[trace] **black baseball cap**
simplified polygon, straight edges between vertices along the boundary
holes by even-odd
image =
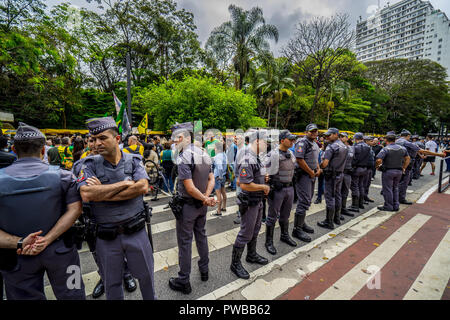
[[[329,128],[327,132],[324,133],[324,135],[329,136],[327,135],[335,134],[339,134],[339,130],[336,128]]]

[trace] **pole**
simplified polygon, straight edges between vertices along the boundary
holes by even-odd
[[[126,56],[127,77],[127,99],[128,115],[131,128],[132,127],[133,127],[132,121],[131,102],[131,66],[130,55],[128,52]]]

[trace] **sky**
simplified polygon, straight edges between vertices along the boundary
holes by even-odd
[[[271,46],[276,56],[280,55],[281,49],[293,35],[295,31],[295,25],[300,21],[307,20],[315,16],[331,16],[337,13],[348,13],[350,16],[350,21],[354,27],[360,15],[364,20],[370,15],[370,11],[377,7],[379,1],[382,8],[387,4],[388,0],[175,0],[179,6],[193,13],[199,39],[203,47],[211,31],[216,27],[229,20],[228,5],[234,4],[248,10],[255,6],[262,8],[266,22],[277,26],[279,33],[279,39],[278,44],[271,40]],[[75,6],[96,9],[96,4],[90,4],[85,0],[68,0],[64,1],[56,0],[46,0],[45,2],[49,7],[64,2],[69,2]],[[450,19],[450,0],[429,0],[435,9],[439,9],[445,12]],[[401,0],[389,0],[391,6]]]

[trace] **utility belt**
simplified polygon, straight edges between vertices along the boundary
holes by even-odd
[[[293,183],[291,182],[285,183],[278,181],[269,181],[270,191],[268,195],[268,198],[273,199],[274,197],[274,193],[277,192],[281,191],[284,188],[292,187],[293,185]]]
[[[335,176],[339,176],[337,175],[344,173],[341,171],[337,171],[334,169],[330,170],[324,170],[323,173],[325,179],[332,179],[337,177]]]
[[[398,170],[402,171],[404,169],[402,168],[387,168],[382,165],[380,168],[381,173],[382,172],[385,172],[389,170]]]
[[[353,169],[345,169],[344,172],[344,174],[348,175],[352,175],[353,173]]]
[[[252,193],[248,194],[244,194],[242,191],[237,197],[240,201],[239,208],[239,212],[240,212],[242,216],[247,211],[249,207],[258,205],[263,199],[265,197],[261,194],[256,194]]]
[[[96,234],[99,239],[111,241],[116,239],[118,235],[122,234],[129,235],[133,234],[141,230],[145,227],[146,221],[146,217],[147,215],[145,210],[136,215],[132,220],[120,225],[112,227],[105,227],[101,225],[97,226]]]
[[[172,211],[176,219],[179,220],[182,218],[182,210],[184,205],[186,204],[196,206],[194,207],[198,209],[202,207],[203,207],[203,201],[192,198],[184,198],[178,193],[177,193],[170,199],[168,204]]]
[[[75,224],[68,229],[61,237],[64,243],[67,248],[71,248],[75,245],[79,251],[82,247],[82,244],[85,238],[86,232],[86,225],[81,217],[75,222]]]

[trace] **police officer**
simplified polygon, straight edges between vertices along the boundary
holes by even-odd
[[[211,166],[211,159],[206,152],[193,144],[193,127],[192,123],[185,123],[181,124],[176,124],[172,129],[172,139],[175,143],[179,154],[177,158],[178,180],[178,185],[177,189],[184,202],[182,210],[182,217],[176,221],[176,229],[178,245],[180,271],[177,278],[170,278],[169,283],[170,288],[188,295],[192,291],[190,283],[191,264],[192,254],[192,243],[193,235],[195,235],[197,249],[200,257],[198,264],[202,281],[208,281],[209,252],[205,228],[207,211],[207,206],[214,206],[215,202],[214,198],[209,196],[214,188],[215,181]]]
[[[292,236],[306,242],[311,242],[311,237],[306,233],[314,233],[313,229],[305,223],[306,212],[310,206],[314,192],[314,188],[316,177],[320,176],[321,172],[318,161],[319,147],[316,142],[318,134],[318,128],[316,124],[308,124],[306,127],[306,136],[296,142],[294,154],[297,162],[295,176],[295,190],[298,197]]]
[[[97,155],[98,153],[95,147],[95,141],[90,135],[88,138],[88,150],[82,155],[80,160],[74,163],[72,171],[77,178],[80,175],[81,169],[87,157]],[[104,283],[102,279],[103,269],[97,258],[95,251],[93,251],[92,254],[95,261],[98,267],[98,271],[100,278],[93,290],[92,295],[94,299],[98,298],[103,295],[105,290]],[[131,274],[125,258],[123,275],[124,287],[128,292],[133,292],[137,289],[137,285],[135,280]],[[84,205],[90,205],[85,203],[83,206],[84,209]]]
[[[365,187],[364,182],[367,175],[367,168],[369,163],[370,157],[370,152],[371,148],[363,141],[364,135],[359,132],[354,135],[354,153],[352,166],[353,170],[351,184],[352,199],[352,203],[351,208],[348,210],[354,212],[359,212],[359,209],[364,209],[364,201]]]
[[[148,191],[148,177],[140,155],[135,155],[122,152],[119,147],[120,137],[116,123],[112,117],[107,117],[87,120],[87,126],[92,137],[95,141],[95,147],[99,155],[85,158],[77,182],[83,201],[90,202],[91,212],[97,226],[97,233],[95,249],[99,264],[103,267],[102,278],[104,282],[107,300],[123,300],[122,278],[125,258],[131,272],[138,280],[143,299],[155,299],[154,282],[154,263],[151,244],[145,229],[145,213],[143,197]]]
[[[414,158],[414,163],[412,173],[412,179],[416,180],[420,178],[420,168],[422,164],[425,157],[419,153],[417,153],[415,160]],[[412,142],[421,149],[425,149],[425,145],[421,142],[418,135],[414,135],[410,138],[412,138]]]
[[[404,174],[410,162],[410,158],[406,149],[402,146],[396,144],[396,137],[394,132],[388,132],[385,137],[386,145],[379,153],[377,156],[376,164],[376,168],[382,170],[382,192],[384,199],[384,205],[377,207],[379,210],[386,211],[399,211],[399,184],[403,174]]]
[[[349,140],[347,132],[340,132],[339,137],[342,142],[348,147],[348,151],[344,169],[344,173],[343,178],[341,192],[341,214],[346,215],[352,217],[355,215],[347,209],[347,199],[350,189],[353,169],[352,165],[354,152],[354,147],[349,145],[348,140]]]
[[[276,222],[278,216],[281,231],[280,240],[293,247],[297,245],[290,237],[288,232],[289,226],[289,218],[293,203],[294,197],[294,191],[292,181],[294,174],[296,160],[294,155],[290,149],[293,146],[296,136],[290,133],[289,130],[281,130],[279,137],[280,143],[278,148],[269,152],[266,157],[265,165],[268,181],[271,187],[271,192],[268,197],[268,215],[266,221],[266,237],[265,246],[268,252],[274,256],[277,252],[273,244],[273,236]]]
[[[20,122],[14,140],[13,151],[17,154],[19,159],[8,167],[0,170],[0,249],[0,267],[5,281],[6,295],[9,300],[45,300],[44,285],[44,272],[48,275],[53,291],[57,299],[74,299],[81,300],[85,299],[84,284],[81,278],[77,279],[72,283],[70,279],[73,275],[73,268],[80,270],[80,259],[75,246],[70,241],[66,241],[66,232],[74,223],[81,213],[81,204],[80,197],[76,189],[75,178],[71,172],[62,170],[58,167],[49,166],[42,161],[45,151],[45,136],[37,129]]]
[[[368,197],[370,187],[374,168],[375,168],[375,154],[372,148],[374,138],[371,136],[364,136],[363,138],[365,143],[369,146],[370,150],[368,163],[366,175],[364,181],[364,204],[367,204],[375,201]]]
[[[400,138],[396,140],[396,144],[402,146],[406,149],[411,160],[402,177],[399,184],[399,200],[401,204],[411,205],[413,203],[406,200],[407,189],[411,179],[410,178],[411,172],[414,165],[415,157],[416,159],[417,154],[445,157],[445,154],[431,152],[431,151],[421,149],[415,144],[410,141],[411,135],[410,131],[404,129],[400,134]]]
[[[250,275],[241,264],[241,258],[246,244],[247,250],[246,262],[264,265],[268,263],[267,259],[259,255],[256,251],[257,238],[261,227],[263,206],[262,204],[263,196],[268,195],[270,191],[270,187],[264,183],[265,177],[259,154],[267,151],[267,133],[261,130],[257,130],[252,133],[249,138],[249,146],[244,150],[244,154],[237,162],[238,182],[242,191],[237,198],[237,202],[241,216],[241,223],[240,230],[233,246],[232,259],[230,269],[238,277],[244,279],[249,279]]]
[[[324,169],[325,187],[326,213],[326,220],[318,222],[318,226],[330,229],[334,229],[334,225],[333,222],[340,226],[341,222],[341,218],[340,214],[341,210],[341,191],[344,174],[344,169],[346,162],[348,152],[348,148],[339,138],[339,130],[335,128],[329,128],[325,135],[329,143],[325,151],[323,160],[321,164],[321,168]]]

